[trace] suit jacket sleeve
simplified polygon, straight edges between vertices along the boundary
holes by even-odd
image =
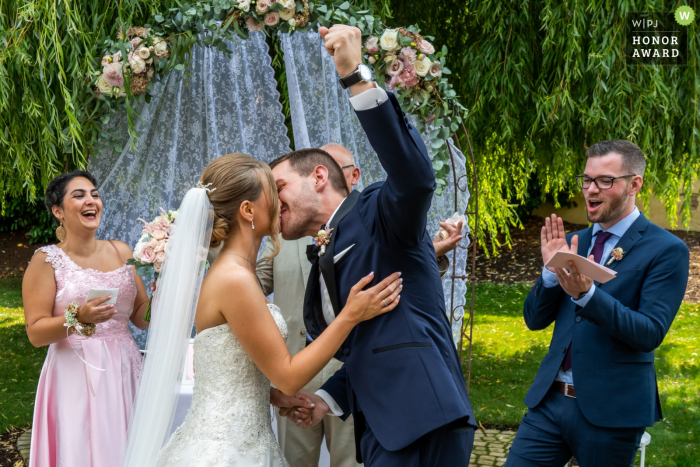
[[[267,296],[274,292],[274,278],[273,273],[274,257],[269,260],[265,259],[270,256],[274,250],[273,242],[268,238],[268,240],[256,263],[256,274],[262,286],[264,294]]]
[[[689,251],[685,244],[679,241],[666,248],[662,248],[654,259],[643,281],[638,310],[633,310],[623,305],[616,299],[599,287],[585,307],[577,309],[577,314],[586,318],[590,318],[616,338],[641,352],[650,352],[660,346],[674,319],[681,305],[686,289],[689,271]]]
[[[356,112],[370,142],[387,174],[387,178],[380,190],[375,218],[374,230],[380,239],[390,244],[409,247],[418,244],[425,233],[428,212],[436,185],[432,164],[423,141],[415,128],[408,123],[393,93],[389,92],[387,101],[374,108]]]
[[[340,418],[345,421],[351,414],[349,400],[348,401],[347,376],[345,365],[343,365],[340,369],[323,384],[320,389],[322,389],[328,393],[335,401],[339,405],[343,412],[343,414]]]
[[[544,286],[541,274],[526,298],[523,311],[525,323],[530,330],[541,330],[546,328],[555,320],[559,306],[560,296],[563,290],[559,285],[549,288]]]

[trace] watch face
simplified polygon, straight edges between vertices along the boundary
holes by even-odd
[[[358,71],[363,81],[371,81],[372,76],[371,71],[369,67],[361,63],[358,67]]]

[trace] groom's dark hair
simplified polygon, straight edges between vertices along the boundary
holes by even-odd
[[[349,195],[347,184],[342,170],[340,166],[330,154],[321,149],[315,148],[303,149],[288,153],[276,159],[269,164],[270,168],[273,169],[278,165],[286,161],[288,161],[295,172],[302,176],[306,177],[310,175],[318,165],[323,166],[328,170],[328,175],[330,183],[335,191],[345,196]]]

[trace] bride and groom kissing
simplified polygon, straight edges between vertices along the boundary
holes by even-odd
[[[143,375],[130,430],[125,465],[193,466],[206,465],[287,466],[271,428],[269,408],[270,382],[286,394],[295,395],[334,357],[345,363],[317,392],[307,396],[314,405],[298,424],[309,426],[330,411],[344,419],[353,414],[357,460],[369,466],[434,466],[469,465],[475,422],[445,309],[442,285],[431,239],[426,232],[427,215],[436,186],[430,158],[420,136],[404,116],[395,97],[373,84],[362,64],[361,32],[357,28],[337,25],[329,29],[319,28],[327,51],[333,56],[342,86],[350,89],[350,101],[387,175],[387,180],[349,194],[341,168],[325,151],[310,149],[291,152],[267,165],[241,153],[216,158],[203,171],[199,186],[189,191],[181,204],[158,285]],[[327,244],[309,251],[311,271],[304,301],[304,321],[312,342],[292,358],[286,346],[287,327],[277,307],[267,302],[256,278],[255,261],[263,238],[292,240],[315,235],[322,229],[327,233]],[[182,349],[193,313],[198,333],[193,343],[196,374],[192,405],[182,425],[168,438],[174,408],[172,388],[181,377]],[[204,278],[206,250],[223,242],[222,250]],[[291,410],[289,417],[299,417],[299,411]]]

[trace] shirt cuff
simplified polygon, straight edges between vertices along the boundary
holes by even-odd
[[[591,287],[584,297],[578,300],[572,299],[574,303],[582,308],[585,307],[592,297],[594,293],[596,288],[594,284],[592,284]]]
[[[342,410],[335,400],[323,389],[320,389],[314,393],[322,398],[330,408],[331,412],[329,415],[340,416],[344,414]]]
[[[545,267],[543,267],[542,275],[542,279],[543,283],[546,288],[551,288],[559,285],[557,275]]]
[[[362,111],[375,108],[384,103],[389,98],[386,92],[375,84],[374,89],[369,89],[357,95],[350,97],[349,100],[355,111]]]

